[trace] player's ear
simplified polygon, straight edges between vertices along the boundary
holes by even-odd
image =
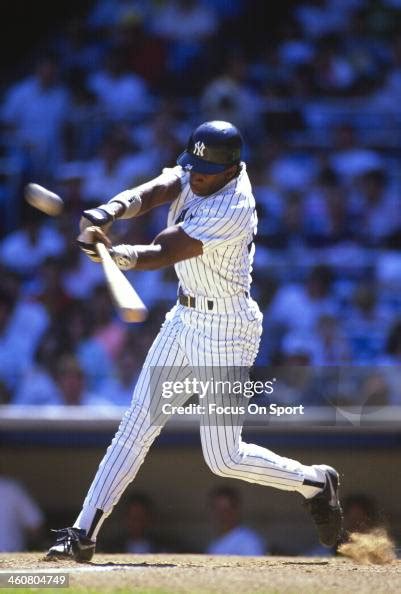
[[[237,164],[232,166],[225,171],[225,178],[228,180],[232,178],[233,178],[237,171],[238,167],[238,165]]]

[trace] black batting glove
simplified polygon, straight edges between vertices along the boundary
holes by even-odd
[[[114,215],[109,212],[102,207],[96,207],[96,208],[85,210],[82,215],[93,225],[100,227],[108,224],[114,221]]]
[[[80,233],[77,239],[78,246],[92,261],[97,262],[101,261],[96,248],[96,243],[101,242],[105,244],[108,249],[112,248],[111,247],[111,243],[108,237],[106,236],[101,228],[93,226],[89,226]]]
[[[123,214],[127,207],[119,201],[113,201],[94,208],[85,210],[83,213],[80,225],[81,231],[88,225],[94,225],[98,227],[104,227],[109,225]]]
[[[91,244],[83,242],[84,241],[77,240],[78,245],[82,252],[86,254],[92,261],[96,262],[100,262],[101,260],[98,254],[95,244]]]

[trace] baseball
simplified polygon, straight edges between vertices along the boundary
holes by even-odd
[[[25,199],[31,206],[51,216],[57,216],[62,212],[64,204],[62,200],[58,195],[35,183],[29,183],[25,188]]]

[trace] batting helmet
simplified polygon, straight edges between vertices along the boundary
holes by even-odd
[[[177,158],[177,164],[186,169],[205,174],[215,174],[220,173],[235,164],[238,164],[241,160],[241,150],[243,145],[243,141],[240,132],[235,126],[228,122],[222,121],[209,121],[202,124],[194,130],[189,139],[186,150]]]

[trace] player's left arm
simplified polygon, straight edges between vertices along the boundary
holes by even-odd
[[[221,200],[203,205],[190,217],[179,224],[164,229],[149,245],[133,245],[121,244],[113,247],[107,237],[102,230],[96,227],[89,227],[78,237],[78,243],[85,253],[95,261],[99,261],[94,243],[102,240],[110,250],[113,258],[119,268],[123,270],[128,270],[133,268],[141,270],[153,270],[172,265],[178,262],[202,255],[225,243],[237,242],[244,236],[248,235],[249,224],[254,210],[252,206],[242,203],[242,196],[231,196],[229,202]]]
[[[94,208],[90,209],[84,211],[80,221],[80,230],[83,231],[86,227],[91,226],[103,227],[106,231],[116,219],[126,219],[143,215],[154,208],[166,203],[173,202],[179,194],[182,188],[182,178],[185,174],[180,166],[172,168],[165,168],[159,176],[134,188],[129,189],[121,192],[109,200],[109,202]]]
[[[182,229],[181,225],[175,225],[167,228],[157,235],[151,244],[145,245],[136,245],[124,244],[113,246],[108,238],[100,228],[94,227],[87,227],[78,238],[79,247],[91,258],[98,262],[99,260],[95,246],[98,241],[105,243],[118,267],[123,270],[135,269],[142,270],[153,270],[173,265],[178,262],[198,256],[203,253],[203,245],[200,240],[192,238]]]

